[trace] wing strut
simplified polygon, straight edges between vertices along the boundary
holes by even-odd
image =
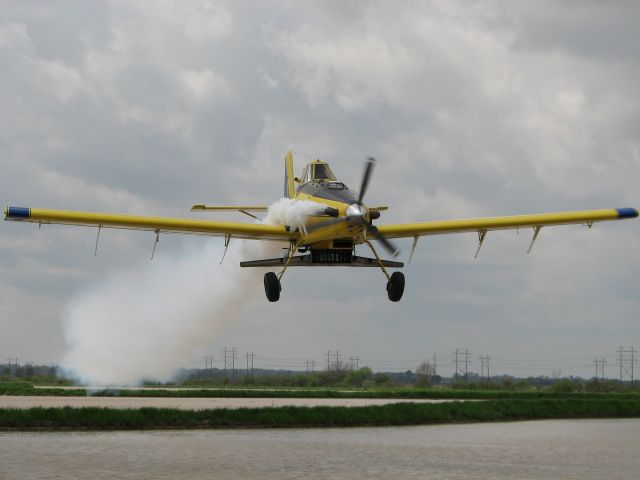
[[[414,238],[410,255],[408,262],[408,263],[412,263],[411,262],[419,237],[417,234]]]
[[[96,241],[94,253],[94,256],[97,256],[98,246],[102,225],[99,225],[98,227],[98,231]]]
[[[478,244],[477,250],[475,254],[474,258],[477,258],[486,236],[487,230],[481,229],[482,230],[478,230],[479,243]]]
[[[225,247],[223,255],[219,263],[221,265],[223,262],[227,252],[231,237],[231,235],[229,234],[225,234],[224,239],[224,243]]]
[[[534,234],[531,241],[530,245],[526,253],[529,254],[531,251],[535,242],[542,227],[543,226],[534,226]]]
[[[156,237],[153,248],[152,253],[150,260],[153,260],[157,244],[158,244],[159,240],[159,236],[160,230],[156,230],[155,233],[156,233]]]

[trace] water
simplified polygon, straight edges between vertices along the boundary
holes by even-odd
[[[101,407],[122,409],[129,408],[172,408],[184,410],[195,410],[225,408],[254,408],[296,406],[301,407],[330,406],[334,407],[343,406],[348,407],[385,405],[397,403],[436,403],[451,402],[451,400],[417,399],[387,399],[329,398],[256,398],[180,397],[90,397],[68,396],[0,396],[0,408],[14,408],[25,409],[37,407],[50,408],[59,408],[67,406],[78,408],[83,407]]]
[[[413,479],[615,479],[637,478],[640,467],[640,419],[623,420],[564,420],[390,428],[168,431],[0,433],[0,476],[1,480],[28,479],[199,479],[323,479]]]

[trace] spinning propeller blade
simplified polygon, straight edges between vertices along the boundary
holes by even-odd
[[[360,190],[357,204],[362,205],[362,201],[366,192],[373,170],[375,166],[375,159],[368,156],[363,177]]]
[[[371,234],[381,243],[384,248],[391,256],[396,257],[398,256],[399,252],[395,247],[388,239],[383,236],[375,226],[369,225],[367,228],[367,233]]]

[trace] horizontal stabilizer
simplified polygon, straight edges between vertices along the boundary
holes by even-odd
[[[257,205],[249,206],[210,206],[202,204],[197,204],[192,206],[191,211],[205,211],[209,210],[214,211],[267,211],[268,206],[255,206]]]

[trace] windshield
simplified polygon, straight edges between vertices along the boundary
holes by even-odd
[[[330,180],[336,180],[335,176],[327,164],[316,164],[314,170],[314,175],[313,179],[317,181]]]
[[[315,182],[336,181],[336,177],[331,170],[328,164],[324,163],[309,163],[305,168],[301,177],[302,183]]]

